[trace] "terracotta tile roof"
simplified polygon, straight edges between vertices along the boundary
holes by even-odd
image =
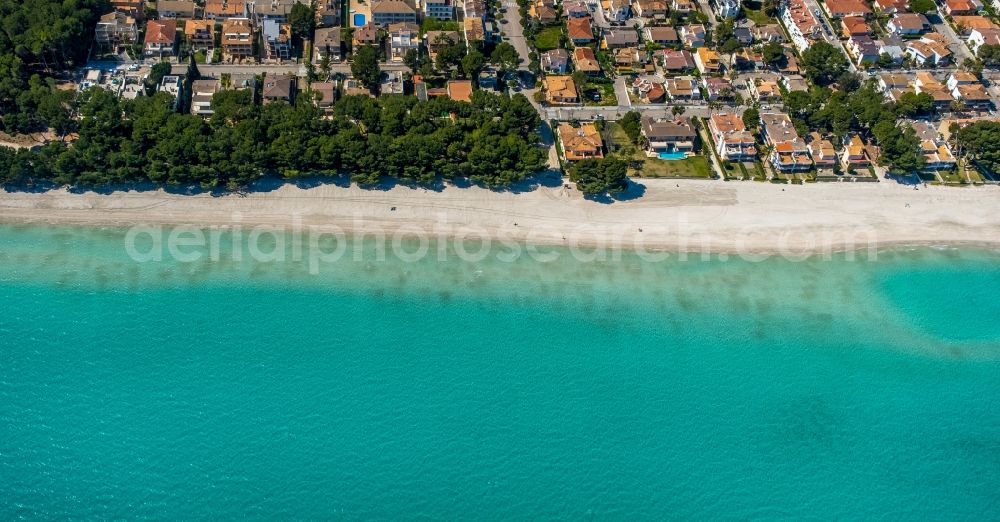
[[[144,43],[148,45],[150,44],[161,45],[171,45],[176,41],[177,25],[176,20],[169,19],[163,20],[154,20],[147,23]]]
[[[603,145],[600,135],[595,125],[591,123],[582,124],[579,128],[572,127],[567,122],[559,125],[558,131],[564,155],[570,160],[575,160],[587,158],[598,158],[603,157],[602,145]]]
[[[582,47],[573,48],[573,62],[576,70],[589,73],[596,72],[600,72],[601,68],[594,51],[589,47]]]
[[[566,21],[567,30],[567,34],[570,39],[576,41],[588,41],[593,40],[593,32],[590,19],[589,17],[581,17],[577,18],[571,18]]]

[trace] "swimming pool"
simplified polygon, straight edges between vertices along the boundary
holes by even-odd
[[[663,160],[680,160],[686,158],[686,152],[663,152],[659,153],[658,157]]]
[[[353,14],[353,22],[354,26],[359,27],[363,27],[366,23],[366,19],[365,15],[360,13]]]

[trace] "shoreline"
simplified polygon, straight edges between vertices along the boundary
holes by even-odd
[[[209,194],[183,195],[157,190],[140,192],[76,193],[63,188],[40,192],[7,192],[0,196],[0,223],[124,227],[135,226],[258,227],[341,232],[354,236],[380,234],[387,238],[485,239],[543,245],[651,251],[799,255],[889,248],[965,246],[1000,249],[1000,192],[991,186],[966,189],[932,186],[917,189],[888,182],[876,184],[839,183],[794,185],[688,180],[638,179],[641,196],[608,204],[585,199],[578,191],[563,187],[539,187],[523,193],[497,192],[482,188],[446,186],[440,190],[395,186],[384,190],[324,184],[304,189],[288,183],[270,191],[216,196]]]

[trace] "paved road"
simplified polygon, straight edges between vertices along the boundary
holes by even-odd
[[[632,110],[638,110],[645,116],[665,118],[674,117],[671,104],[656,105],[637,105],[630,107],[613,106],[609,107],[545,107],[539,109],[543,119],[548,120],[592,120],[596,119],[615,120],[619,119]],[[726,107],[722,109],[711,109],[706,105],[687,105],[682,116],[707,118],[714,113],[726,112],[742,114],[745,109],[744,107]]]
[[[855,73],[859,72],[853,61],[849,57],[851,56],[843,43],[837,36],[838,33],[816,0],[804,0],[805,5],[816,17],[824,30],[823,35],[824,40],[838,47],[848,59],[849,69]]]
[[[619,106],[627,107],[631,107],[632,105],[631,101],[628,95],[629,91],[625,77],[617,77],[614,83],[616,97],[617,97]]]
[[[714,11],[709,4],[709,0],[696,0],[696,3],[701,11],[706,15],[710,23],[712,28],[717,27],[718,25],[718,21]]]
[[[213,76],[225,73],[231,74],[250,73],[258,74],[263,73],[277,74],[282,73],[290,73],[306,76],[305,66],[301,64],[290,63],[281,65],[249,65],[227,64],[198,64],[198,70],[204,75]],[[397,63],[379,63],[382,71],[408,71],[409,69],[406,65]],[[331,64],[331,72],[349,74],[351,71],[350,64],[343,63],[339,64]],[[172,72],[176,74],[183,74],[187,69],[187,64],[177,64],[173,66]]]
[[[522,22],[519,15],[519,8],[515,0],[503,0],[501,6],[506,8],[506,13],[498,13],[507,20],[507,24],[501,24],[501,31],[505,34],[504,39],[512,45],[517,51],[521,59],[520,70],[526,70],[530,62],[529,54],[530,50],[523,32]]]

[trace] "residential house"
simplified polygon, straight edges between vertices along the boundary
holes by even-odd
[[[568,18],[566,23],[567,31],[567,36],[574,45],[584,45],[594,41],[593,31],[590,17]]]
[[[181,97],[182,90],[183,90],[181,77],[176,75],[167,75],[162,78],[160,83],[157,88],[157,91],[161,92],[165,92],[173,96],[173,106],[175,110],[180,107]]]
[[[424,16],[440,20],[450,20],[454,19],[454,6],[451,0],[422,0]]]
[[[943,11],[949,16],[973,15],[980,13],[983,9],[983,4],[978,0],[945,0],[943,3]]]
[[[956,164],[955,159],[946,141],[942,139],[937,130],[936,125],[922,121],[913,121],[908,123],[921,142],[921,149],[926,161],[925,170],[929,171],[946,170],[954,168]]]
[[[145,0],[111,0],[110,4],[114,12],[122,13],[134,17],[138,22],[144,19]]]
[[[950,93],[955,99],[960,100],[970,107],[977,108],[987,108],[991,105],[992,101],[987,91],[980,81],[974,74],[964,71],[954,71],[949,77],[947,81],[946,86]]]
[[[270,60],[288,60],[291,56],[291,26],[286,23],[280,23],[274,20],[267,19],[263,21],[262,34],[264,46],[264,58]]]
[[[269,20],[279,23],[287,23],[289,14],[296,3],[302,3],[307,6],[311,4],[306,0],[254,0],[247,3],[252,7],[252,11],[255,21],[262,26],[265,21]]]
[[[330,62],[340,62],[343,58],[342,50],[341,31],[341,27],[327,27],[325,28],[319,28],[314,31],[313,43],[314,59],[314,63],[318,64],[322,62],[325,55]]]
[[[162,20],[152,20],[147,22],[144,43],[144,51],[146,56],[153,56],[162,57],[166,55],[173,55],[176,47],[177,27],[177,22],[173,19],[166,19]]]
[[[998,122],[1000,119],[993,117],[975,117],[971,118],[949,118],[943,119],[939,122],[937,131],[941,140],[950,141],[952,137],[952,127],[955,126],[955,129],[960,129],[972,124],[983,121]]]
[[[858,135],[854,134],[848,139],[844,140],[845,146],[840,158],[842,167],[846,171],[852,171],[856,169],[868,167],[871,163],[867,155],[864,144]]]
[[[624,74],[643,71],[645,63],[645,54],[640,52],[638,48],[632,47],[614,49],[613,54],[613,60],[616,71],[620,74]]]
[[[448,97],[455,101],[472,102],[471,97],[473,90],[473,86],[471,80],[449,80],[446,87]]]
[[[905,57],[905,54],[902,46],[896,44],[886,40],[876,40],[876,43],[879,47],[879,53],[880,57],[884,55],[888,56],[894,64],[901,64]]]
[[[555,3],[551,0],[537,0],[530,5],[528,11],[530,17],[536,19],[543,24],[551,24],[557,22],[559,18]]]
[[[972,15],[970,16],[955,16],[952,20],[957,32],[962,36],[968,37],[974,29],[1000,29],[992,20],[980,15]]]
[[[693,0],[671,0],[671,11],[677,13],[681,15],[686,15],[696,10],[697,6]]]
[[[715,10],[718,17],[724,19],[728,19],[737,17],[742,12],[740,0],[715,0],[714,3]]]
[[[648,19],[663,19],[667,18],[669,8],[667,0],[634,0],[631,7],[637,16]],[[565,10],[565,2],[564,4],[564,12]]]
[[[752,135],[747,131],[741,117],[735,113],[722,113],[715,113],[710,116],[708,126],[709,132],[715,144],[715,151],[721,159],[727,161],[754,161],[757,155],[756,142]]]
[[[785,37],[780,25],[776,24],[766,24],[755,26],[752,32],[756,41],[762,43],[785,43]]]
[[[940,140],[923,140],[921,143],[921,151],[925,159],[924,171],[933,171],[950,170],[956,168],[957,162],[946,141]]]
[[[222,89],[233,90],[248,90],[254,93],[257,91],[258,79],[257,75],[252,72],[246,72],[244,73],[233,73],[226,77],[224,76],[220,83]]]
[[[346,96],[363,96],[374,97],[370,89],[359,80],[355,78],[348,78],[344,80],[343,87],[343,94]],[[441,88],[441,94],[444,95],[444,90]],[[426,97],[421,100],[426,101]],[[419,93],[418,89],[418,98],[420,98]],[[427,85],[422,83],[421,85],[425,86]]]
[[[669,78],[665,81],[664,88],[668,97],[673,101],[692,101],[701,99],[701,93],[697,79],[691,76],[681,76],[679,77]]]
[[[606,0],[607,7],[604,11],[605,17],[609,20],[615,22],[623,22],[629,18],[631,14],[631,5],[629,0]]]
[[[835,148],[831,142],[816,132],[809,133],[810,140],[807,146],[810,154],[817,169],[831,169],[836,165],[838,160]]]
[[[225,20],[231,18],[238,18],[247,17],[249,14],[245,0],[206,0],[204,10],[204,18],[215,21]]]
[[[564,0],[562,4],[563,12],[565,16],[570,18],[581,17],[587,17],[591,16],[591,12],[586,3],[582,0]]]
[[[319,0],[316,2],[317,18],[317,23],[319,27],[329,27],[341,25],[341,0]]]
[[[545,100],[549,105],[576,105],[580,103],[580,100],[577,88],[572,76],[554,75],[545,76],[544,82]]]
[[[263,82],[262,98],[264,104],[280,101],[284,101],[288,103],[293,103],[296,89],[296,77],[288,74],[266,75]]]
[[[477,17],[466,17],[463,21],[463,33],[466,42],[470,44],[477,42],[481,42],[485,40],[485,29],[482,18]]]
[[[699,47],[694,54],[694,61],[700,73],[705,74],[717,74],[721,72],[722,66],[720,55],[716,52],[705,47]]]
[[[462,0],[463,6],[463,11],[465,19],[474,18],[478,18],[484,21],[488,14],[487,7],[485,0]]]
[[[724,99],[731,99],[735,93],[732,84],[728,79],[721,77],[702,77],[702,84],[705,89],[705,93],[707,101],[714,101]]]
[[[886,29],[891,33],[903,36],[918,35],[922,34],[930,29],[931,25],[925,15],[913,13],[897,13],[886,23]]]
[[[841,32],[843,37],[848,38],[856,36],[870,36],[871,30],[863,17],[849,16],[841,19],[842,30]]]
[[[191,88],[191,114],[204,117],[211,116],[214,112],[212,108],[212,99],[215,93],[220,90],[220,84],[219,80],[213,79],[200,79],[192,81]]]
[[[540,59],[540,67],[545,73],[554,74],[564,74],[569,72],[569,66],[570,56],[568,51],[564,49],[554,49],[542,53]]]
[[[654,56],[661,68],[665,71],[671,73],[685,72],[695,69],[695,64],[692,54],[686,50],[677,50],[665,49],[656,51]]]
[[[594,51],[589,47],[575,47],[573,51],[572,57],[575,70],[582,73],[594,75],[600,74],[601,68]]]
[[[948,107],[953,99],[948,89],[928,71],[918,71],[915,76],[915,80],[913,84],[914,92],[919,93],[925,93],[931,96],[934,100],[935,106],[941,109]]]
[[[929,64],[936,66],[948,65],[952,59],[952,53],[947,44],[947,39],[938,33],[926,33],[920,39],[906,42],[904,49],[905,54],[913,59],[918,65],[922,66]]]
[[[888,100],[894,101],[898,100],[901,95],[906,92],[912,92],[912,84],[910,79],[907,75],[895,73],[883,73],[879,75],[877,84],[881,92],[885,95]]]
[[[120,52],[123,47],[138,41],[138,27],[135,18],[127,14],[115,11],[102,16],[96,25],[95,34],[95,40],[101,52]]]
[[[766,139],[773,147],[770,159],[775,169],[781,172],[798,172],[810,170],[813,165],[808,148],[795,129],[788,115],[781,113],[761,113],[761,119]]]
[[[979,48],[983,45],[1000,45],[1000,29],[990,28],[983,29],[973,29],[970,33],[967,42],[969,46],[974,52],[978,53]]]
[[[387,26],[390,24],[401,22],[410,22],[414,23],[418,22],[418,12],[412,0],[372,0],[370,10],[372,17],[372,22],[378,25]]]
[[[327,81],[325,82],[313,82],[309,84],[309,90],[313,97],[314,102],[317,107],[325,112],[331,112],[336,101],[336,97],[338,86],[336,81]]]
[[[246,18],[231,18],[222,23],[222,29],[221,42],[223,51],[231,57],[239,59],[253,56],[253,44],[254,32],[252,24],[250,20]]]
[[[956,86],[951,93],[955,99],[960,100],[969,108],[984,110],[992,108],[993,103],[990,95],[982,84],[977,83],[975,84],[964,84]]]
[[[632,83],[632,92],[637,96],[645,103],[652,104],[666,102],[666,90],[663,84],[648,77],[636,77]]]
[[[697,134],[691,124],[689,119],[684,118],[672,119],[647,117],[641,118],[641,133],[645,149],[654,155],[662,153],[690,152],[694,150]]]
[[[769,79],[749,79],[747,82],[748,88],[754,99],[761,103],[767,103],[779,100],[781,99],[781,93],[777,81]]]
[[[780,16],[785,25],[792,43],[801,52],[805,51],[813,42],[822,39],[823,30],[814,13],[809,9],[804,0],[789,0],[780,11]]]
[[[677,30],[672,27],[666,26],[646,26],[643,31],[646,40],[654,44],[666,46],[678,44],[680,43],[680,39]]]
[[[909,0],[874,0],[873,4],[876,10],[882,13],[891,14],[909,11]]]
[[[624,28],[622,29],[610,29],[605,31],[602,40],[602,48],[607,49],[614,49],[628,47],[633,47],[639,45],[639,38],[635,30],[631,28]]]
[[[731,55],[731,66],[738,70],[749,70],[762,69],[766,67],[762,53],[751,48],[744,48]]]
[[[798,58],[790,49],[784,49],[785,61],[777,66],[778,72],[784,75],[800,75],[801,71],[798,65]]]
[[[692,24],[681,27],[681,39],[685,46],[692,49],[703,47],[705,46],[706,30],[704,25],[700,24]]]
[[[419,51],[420,43],[420,28],[417,24],[409,22],[402,22],[389,25],[388,29],[390,45],[390,61],[397,63],[402,63],[406,54],[410,50]]]
[[[194,1],[190,0],[157,0],[156,5],[157,14],[161,18],[185,18],[189,19],[196,17],[196,5]]]
[[[740,43],[745,46],[748,46],[753,43],[754,39],[754,35],[750,28],[743,25],[738,25],[733,28],[733,37]]]
[[[593,123],[585,123],[578,127],[574,127],[567,123],[561,123],[558,128],[558,134],[562,148],[563,156],[567,161],[575,161],[592,158],[603,158],[603,143],[599,132]]]
[[[949,75],[945,86],[950,90],[954,90],[958,85],[967,85],[980,84],[980,80],[971,72],[956,70]]]
[[[379,92],[383,95],[390,94],[404,94],[405,89],[402,71],[382,71],[380,78]]]
[[[427,31],[425,35],[425,44],[431,60],[436,61],[437,55],[440,50],[461,42],[461,36],[459,32],[455,31]]]
[[[789,92],[800,91],[804,92],[809,90],[809,84],[802,75],[794,74],[787,74],[781,76],[779,80],[784,88]]]
[[[215,22],[208,20],[187,20],[184,25],[184,31],[189,47],[193,50],[210,50],[214,48],[215,42]]]
[[[861,36],[854,36],[849,39],[847,47],[858,65],[871,64],[878,62],[880,55],[879,46],[866,34]]]
[[[371,22],[361,27],[356,27],[352,33],[352,47],[356,49],[361,46],[365,45],[378,46],[379,40],[379,30],[377,25]]]
[[[825,10],[830,17],[835,19],[850,16],[867,17],[872,14],[872,9],[862,0],[825,0],[822,4]]]

